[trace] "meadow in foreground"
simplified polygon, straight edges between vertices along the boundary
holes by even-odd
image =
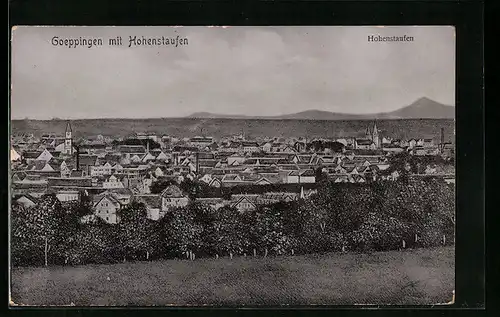
[[[305,305],[314,304],[321,305],[370,304],[429,305],[451,301],[454,287],[454,246],[428,249],[417,249],[402,251],[374,252],[370,254],[350,253],[332,253],[295,256],[259,257],[244,257],[186,260],[166,260],[151,262],[133,262],[105,265],[30,267],[13,268],[11,272],[11,300],[17,305],[92,305],[119,306],[124,305],[145,306],[186,305]]]

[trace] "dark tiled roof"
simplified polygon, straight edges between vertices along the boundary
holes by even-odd
[[[146,153],[146,150],[144,146],[142,145],[122,145],[118,147],[118,151],[122,153]]]
[[[184,197],[182,190],[177,186],[175,185],[171,185],[166,188],[166,190],[165,188],[161,194],[161,197],[166,197],[177,198]]]
[[[91,187],[92,185],[92,180],[89,176],[89,178],[48,178],[48,186],[51,187],[57,186],[60,187]]]
[[[79,162],[80,166],[85,165],[90,165],[94,166],[96,164],[98,157],[95,155],[81,155],[80,153],[79,158]]]
[[[161,206],[161,196],[159,195],[137,195],[136,198],[139,201],[144,203],[147,207],[152,208],[160,208]]]
[[[42,153],[40,152],[25,152],[21,155],[25,158],[28,159],[35,159]]]
[[[370,145],[374,142],[372,140],[366,139],[357,139],[356,142],[358,145]]]

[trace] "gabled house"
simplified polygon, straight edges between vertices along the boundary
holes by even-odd
[[[152,220],[158,220],[162,217],[164,213],[161,210],[162,204],[162,199],[160,195],[154,194],[145,194],[141,195],[138,195],[135,197],[136,201],[143,203],[145,205],[147,213],[147,218],[151,219]]]
[[[105,177],[103,182],[102,187],[106,189],[120,188],[124,188],[126,187],[123,183],[124,175],[118,175],[114,174],[107,177]]]
[[[145,163],[156,160],[156,157],[152,154],[149,152],[148,152],[142,157],[141,162]]]
[[[210,182],[209,185],[209,186],[213,187],[218,188],[222,187],[222,183],[221,179],[217,177],[213,177]]]
[[[36,159],[38,161],[43,161],[47,162],[51,160],[53,157],[53,155],[46,149],[45,148]]]
[[[59,201],[63,202],[80,201],[81,197],[80,191],[74,190],[59,190],[55,192],[56,196]]]
[[[11,147],[10,154],[10,161],[12,162],[17,161],[21,159],[21,155],[13,148],[15,147]]]
[[[119,222],[119,218],[118,211],[122,208],[122,204],[113,195],[109,194],[105,194],[100,196],[96,203],[94,205],[95,215],[101,218],[108,223],[115,224]]]
[[[171,159],[171,157],[166,155],[163,151],[160,151],[156,156],[156,161],[161,161],[163,162],[167,161]]]
[[[199,180],[205,183],[210,184],[210,183],[212,180],[212,175],[209,173],[204,174],[201,178],[200,176]]]
[[[232,203],[231,206],[235,208],[240,212],[244,212],[252,210],[256,208],[256,200],[258,197],[258,195],[233,195],[231,201],[232,199]]]
[[[38,201],[38,199],[34,197],[29,194],[20,194],[22,195],[17,195],[13,197],[13,201],[14,201],[23,206],[26,208],[32,207],[37,205]]]
[[[356,149],[365,150],[375,150],[376,148],[376,146],[372,139],[356,139],[354,148]]]

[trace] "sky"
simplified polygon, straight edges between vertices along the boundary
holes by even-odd
[[[325,27],[17,27],[12,31],[11,100],[11,119],[24,119],[139,118],[182,117],[197,112],[208,112],[222,114],[268,116],[294,113],[312,109],[348,113],[372,113],[392,111],[408,105],[423,96],[451,106],[455,105],[455,31],[453,27],[441,26],[367,27]],[[152,38],[162,37],[172,38],[177,36],[188,39],[188,46],[129,46],[129,36]],[[51,45],[54,36],[61,38],[101,38],[104,46],[89,48],[85,46],[74,48]],[[368,42],[368,35],[393,36],[413,36],[413,42]],[[107,39],[122,36],[124,46],[110,46]]]

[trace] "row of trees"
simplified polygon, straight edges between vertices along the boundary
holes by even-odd
[[[200,198],[211,198],[218,197],[226,199],[230,199],[231,196],[237,194],[262,194],[268,192],[294,192],[299,193],[302,187],[305,190],[313,189],[317,188],[319,184],[315,183],[304,183],[300,184],[294,183],[290,183],[257,185],[241,185],[219,188],[211,186],[204,182],[200,181],[195,181],[188,179],[179,184],[174,180],[166,180],[161,178],[151,184],[151,194],[159,194],[166,188],[171,185],[178,185],[191,199]],[[318,175],[323,175],[318,167],[317,172],[317,179],[320,179]]]
[[[90,205],[85,201],[65,207],[52,195],[45,196],[37,206],[30,208],[14,205],[12,209],[12,224],[11,257],[13,265],[25,265],[112,263],[130,260],[148,260],[162,258],[179,258],[237,256],[260,256],[340,251],[361,251],[388,250],[415,247],[426,247],[454,243],[454,190],[442,181],[433,179],[407,182],[382,182],[370,184],[340,184],[326,183],[318,189],[318,193],[305,200],[261,206],[252,211],[242,213],[231,207],[224,207],[217,210],[194,203],[186,207],[171,210],[158,221],[148,220],[145,205],[135,202],[120,210],[121,221],[114,226],[100,221],[90,224],[83,224],[79,221],[83,215],[91,213]]]

